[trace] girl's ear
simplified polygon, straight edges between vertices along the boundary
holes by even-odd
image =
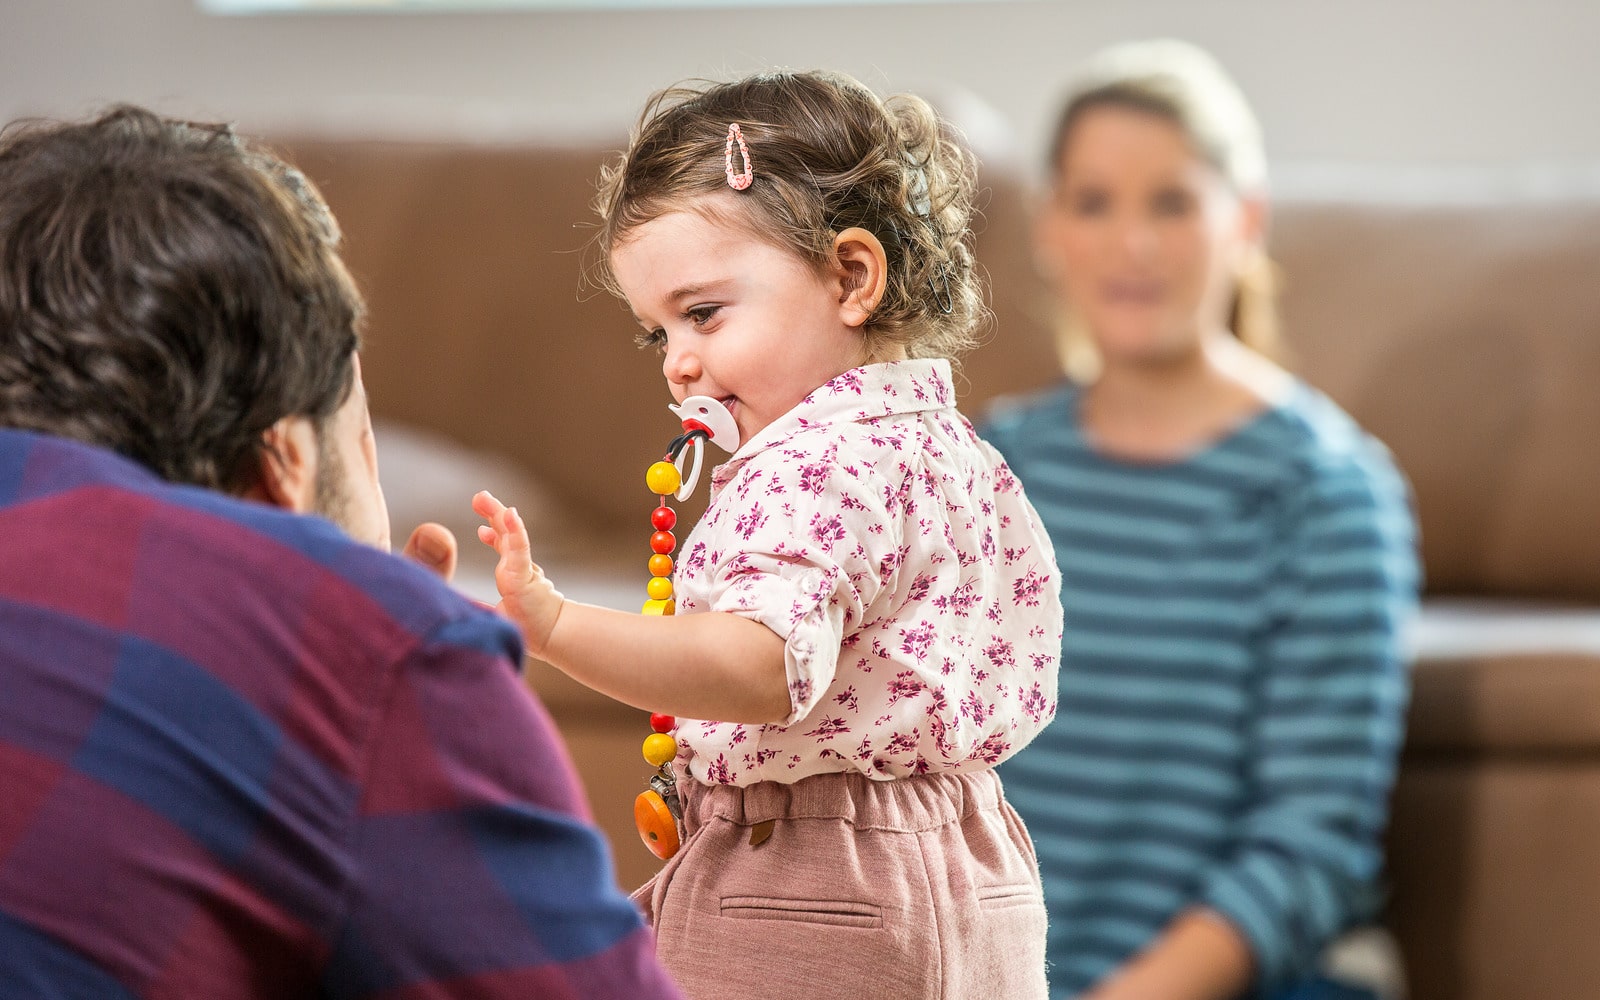
[[[879,239],[865,228],[853,227],[838,233],[833,244],[835,276],[839,283],[840,318],[848,326],[858,328],[864,326],[882,302],[887,282],[887,264],[885,251]]]
[[[310,511],[315,500],[315,483],[317,470],[318,448],[316,433],[309,418],[302,416],[282,418],[264,433],[265,448],[261,451],[256,484],[245,492],[246,496],[301,514]]]

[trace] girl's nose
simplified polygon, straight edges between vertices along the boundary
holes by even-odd
[[[699,377],[700,371],[698,359],[692,351],[685,349],[681,342],[676,343],[669,337],[668,344],[663,361],[663,372],[668,382],[676,384],[686,384]]]

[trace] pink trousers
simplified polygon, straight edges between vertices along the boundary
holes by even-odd
[[[1004,800],[998,775],[988,771],[972,774],[941,774],[879,782],[858,773],[818,775],[793,784],[764,783],[749,787],[707,786],[680,779],[686,837],[679,853],[634,896],[656,931],[658,955],[691,1000],[1038,1000],[1047,997],[1045,966],[1046,916],[1033,846],[1020,819]]]

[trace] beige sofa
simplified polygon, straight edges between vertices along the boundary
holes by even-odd
[[[1391,925],[1400,940],[1416,1000],[1539,1000],[1600,995],[1600,694],[1600,277],[1600,195],[1518,190],[1504,177],[1413,193],[1348,183],[1340,196],[1283,198],[1275,206],[1273,249],[1287,276],[1286,318],[1294,365],[1392,447],[1416,489],[1428,590],[1427,610],[1415,636],[1414,696],[1390,839]],[[293,141],[282,144],[321,185],[347,231],[348,258],[372,306],[366,369],[374,410],[385,423],[380,448],[397,521],[444,513],[465,531],[470,490],[490,485],[524,508],[557,583],[573,595],[629,608],[642,598],[648,508],[642,473],[675,430],[655,357],[633,348],[631,318],[608,296],[581,283],[590,219],[587,204],[604,147],[542,148]],[[1026,246],[1026,205],[1016,178],[990,169],[979,257],[991,273],[997,323],[989,341],[966,362],[963,407],[977,415],[991,397],[1044,384],[1054,363]],[[631,801],[649,767],[637,755],[647,720],[536,665],[530,676],[564,731],[600,822],[613,837],[623,883],[640,883],[654,867],[632,830]],[[484,594],[486,561],[472,553],[462,585]]]

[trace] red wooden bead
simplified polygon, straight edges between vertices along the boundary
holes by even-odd
[[[676,525],[676,515],[673,509],[664,505],[656,507],[651,516],[651,524],[657,531],[669,531]]]
[[[662,554],[671,553],[677,541],[671,532],[663,530],[654,533],[651,537],[650,544],[653,551]]]
[[[675,725],[675,720],[674,716],[662,713],[652,713],[650,717],[650,724],[653,730],[658,733],[668,733]]]

